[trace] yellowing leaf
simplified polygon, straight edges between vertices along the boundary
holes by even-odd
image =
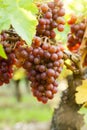
[[[77,90],[76,96],[75,94],[77,104],[82,104],[86,102],[87,102],[87,80],[84,80],[82,86],[77,87],[76,92]]]
[[[7,58],[6,54],[2,45],[0,43],[0,56],[6,59],[7,59]]]
[[[19,80],[24,78],[26,76],[25,71],[25,70],[21,68],[17,70],[14,72],[13,80],[14,79],[15,80]]]

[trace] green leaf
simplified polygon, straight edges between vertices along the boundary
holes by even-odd
[[[0,43],[0,56],[6,59],[7,59],[7,58],[6,54],[2,45]]]
[[[7,8],[3,6],[3,8],[0,8],[0,31],[4,30],[4,29],[8,29],[10,27],[10,20],[8,14],[7,14],[7,10],[5,10]],[[5,8],[5,9],[4,8]]]
[[[11,26],[9,25],[12,25],[16,31],[22,38],[23,39],[29,44],[31,44],[32,40],[33,36],[34,38],[35,32],[35,31],[37,23],[36,16],[32,13],[35,13],[36,9],[35,5],[32,2],[32,0],[27,0],[29,1],[25,0],[26,1],[22,0],[3,0],[2,2],[1,0],[2,6],[0,4],[1,9],[0,7],[0,31],[5,30],[3,29],[7,29]],[[29,12],[27,9],[26,11],[27,5],[29,5]],[[21,1],[22,5],[20,7],[19,4]]]
[[[36,14],[38,11],[36,6],[33,2],[33,0],[19,0],[18,3],[19,7],[20,7],[32,12],[34,14]]]
[[[79,111],[79,113],[84,115],[84,120],[87,125],[87,108],[86,107],[82,107]]]
[[[0,32],[3,30],[9,29],[10,25],[10,20],[7,18],[9,17],[7,17],[3,15],[4,16],[0,16]]]
[[[37,25],[37,21],[35,17],[30,13],[32,12],[28,12],[22,9],[18,8],[19,9],[16,9],[15,13],[14,11],[12,15],[10,15],[10,19],[13,26],[18,34],[29,44],[31,44],[32,40],[33,36],[34,38],[36,26]]]
[[[81,114],[87,114],[87,108],[83,107],[79,110],[80,115]]]

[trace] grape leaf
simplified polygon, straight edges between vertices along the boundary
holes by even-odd
[[[87,80],[84,80],[82,85],[76,88],[77,93],[75,95],[77,104],[82,104],[86,102],[87,102]]]
[[[8,30],[10,26],[10,22],[9,18],[3,15],[4,16],[0,16],[0,33],[2,30],[6,30],[7,29]]]
[[[84,120],[87,125],[87,108],[86,107],[82,107],[79,111],[79,113],[84,115]]]
[[[32,39],[35,34],[36,24],[37,26],[37,21],[35,15],[33,15],[32,11],[33,13],[32,6],[33,7],[32,1],[30,2],[31,8],[29,10],[31,11],[28,11],[22,8],[18,5],[19,1],[20,0],[8,0],[10,1],[6,0],[3,0],[3,2],[2,7],[0,4],[1,9],[0,7],[0,24],[1,22],[0,27],[1,27],[0,30],[1,31],[4,29],[8,29],[11,24],[19,35],[20,36],[29,44],[31,44]],[[27,4],[26,2],[28,1],[25,1],[25,5]],[[33,8],[34,9],[36,9],[36,7]]]
[[[0,43],[0,56],[6,59],[7,59],[7,58],[6,54],[2,45]]]
[[[36,14],[38,11],[36,6],[33,2],[33,0],[19,0],[18,3],[18,5],[22,8],[27,9],[25,10],[30,11],[34,14]]]
[[[20,68],[15,71],[14,72],[13,79],[15,80],[19,80],[25,78],[26,76],[25,70],[22,68]]]
[[[12,15],[10,15],[10,19],[13,26],[18,34],[29,44],[31,44],[33,36],[35,35],[35,31],[37,23],[36,18],[30,13],[32,12],[26,12],[26,11],[19,8],[14,12],[13,11]]]

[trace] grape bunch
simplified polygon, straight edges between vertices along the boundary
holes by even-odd
[[[81,21],[80,23],[76,23],[76,22],[74,19],[75,23],[71,22],[74,24],[70,24],[70,29],[71,31],[68,35],[68,37],[67,46],[69,50],[76,53],[77,52],[78,52],[80,46],[83,38],[86,27],[86,23],[85,20]]]
[[[0,86],[4,84],[4,83],[7,84],[8,84],[11,78],[12,78],[13,70],[13,66],[15,63],[15,56],[14,52],[13,52],[10,44],[7,39],[8,39],[8,35],[5,33],[1,33],[0,36],[0,44],[2,44],[4,48],[5,52],[7,56],[7,59],[5,59],[1,57],[0,58]]]
[[[38,21],[36,36],[41,36],[39,35],[44,36],[46,36],[52,39],[54,39],[56,35],[55,31],[54,30],[56,27],[58,31],[62,32],[64,29],[65,20],[64,20],[63,16],[65,15],[65,11],[63,7],[63,4],[61,0],[54,0],[53,2],[49,2],[45,4],[44,3],[39,5],[38,6],[39,12]]]
[[[16,60],[15,64],[17,68],[23,67],[23,65],[26,60],[28,56],[28,54],[27,50],[28,46],[26,46],[26,42],[21,39],[15,43],[15,47],[14,51],[16,59]]]
[[[56,80],[59,76],[62,70],[64,62],[63,61],[63,50],[64,50],[62,46],[57,44],[56,40],[55,39],[56,34],[55,29],[56,29],[61,32],[65,29],[64,28],[65,21],[63,17],[65,15],[65,11],[63,7],[63,2],[62,4],[61,0],[55,0],[52,2],[48,2],[44,4],[38,4],[39,14],[37,17],[38,21],[38,24],[36,28],[36,33],[32,41],[32,44],[29,48],[28,46],[24,40],[17,34],[12,26],[11,26],[9,30],[4,30],[0,35],[0,44],[2,44],[4,48],[5,52],[7,56],[7,59],[0,57],[0,85],[3,85],[3,83],[9,83],[10,79],[12,78],[14,65],[18,68],[23,67],[25,70],[28,77],[28,80],[31,81],[31,88],[34,96],[40,101],[44,103],[47,103],[48,99],[52,99],[53,98],[55,93],[57,93],[57,88],[58,84]]]
[[[26,70],[28,74],[28,78],[31,82],[31,86],[33,94],[38,100],[44,103],[45,103],[49,100],[47,99],[52,99],[54,94],[57,93],[57,87],[58,85],[56,81],[55,81],[58,77],[62,70],[63,64],[63,48],[61,46],[57,46],[51,45],[42,40],[40,37],[35,36],[33,43],[31,47],[27,48],[28,56],[27,60],[24,62],[23,66]]]

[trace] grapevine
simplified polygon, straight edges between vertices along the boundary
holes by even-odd
[[[60,0],[55,0],[51,2],[41,3],[37,3],[38,14],[36,15],[38,23],[36,27],[36,31],[34,36],[32,40],[31,46],[28,46],[26,41],[22,39],[22,37],[18,35],[13,26],[11,25],[9,29],[7,30],[3,30],[0,34],[0,44],[4,46],[3,47],[7,56],[7,59],[0,57],[0,86],[4,84],[4,83],[8,84],[12,78],[14,69],[14,65],[17,69],[18,68],[22,67],[26,72],[28,79],[31,83],[30,86],[33,94],[40,102],[47,103],[48,99],[52,99],[57,91],[58,84],[57,80],[61,73],[64,65],[74,73],[77,74],[83,74],[82,66],[87,66],[87,51],[84,55],[84,60],[85,61],[81,62],[81,56],[83,55],[80,55],[81,50],[81,46],[84,40],[85,31],[87,27],[87,22],[85,17],[82,21],[81,19],[79,22],[77,17],[73,15],[71,17],[69,21],[68,19],[68,25],[70,28],[70,32],[68,32],[67,37],[67,47],[69,51],[65,50],[64,48],[59,41],[56,40],[56,29],[58,33],[60,33],[64,31],[65,22],[64,18],[65,14],[65,10],[63,6],[63,2]],[[85,42],[85,49],[86,51],[87,43],[87,39]],[[67,64],[66,61],[68,59],[70,60],[70,64]]]

